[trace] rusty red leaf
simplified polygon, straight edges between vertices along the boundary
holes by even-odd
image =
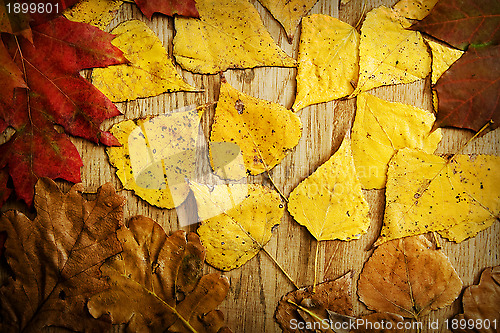
[[[455,47],[465,50],[469,44],[477,45],[496,45],[500,43],[500,2],[488,0],[440,0],[432,10],[429,15],[419,22],[412,26],[412,29],[418,30],[424,32],[450,44]]]
[[[42,1],[38,0],[2,0],[0,3],[0,32],[4,32],[24,36],[31,40],[31,36],[30,25],[33,26],[44,23],[54,18],[62,13],[67,8],[75,4],[81,0],[46,0]]]
[[[498,93],[500,89],[500,64],[498,60],[500,56],[500,45],[484,48],[470,48],[438,81],[435,87],[437,91],[439,104],[436,123],[436,127],[454,127],[465,128],[478,131],[489,122],[493,121],[489,129],[496,129],[500,123],[500,98]]]
[[[199,14],[196,8],[195,0],[134,0],[142,12],[150,19],[154,13],[161,13],[170,16],[177,15],[191,17],[199,17]]]

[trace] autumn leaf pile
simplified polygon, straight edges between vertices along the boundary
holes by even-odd
[[[217,307],[231,290],[228,279],[220,272],[203,275],[204,261],[221,272],[239,268],[263,251],[296,289],[281,298],[274,317],[284,332],[338,332],[330,327],[318,329],[323,322],[348,323],[359,320],[399,323],[409,320],[417,322],[431,312],[451,305],[463,291],[462,281],[437,242],[436,233],[458,244],[497,223],[500,213],[500,157],[460,154],[441,156],[434,154],[443,136],[442,126],[473,130],[476,138],[498,127],[500,4],[486,0],[465,1],[401,0],[392,8],[381,6],[367,12],[355,27],[323,13],[306,16],[318,0],[259,1],[283,27],[288,41],[299,38],[298,59],[293,59],[274,42],[253,4],[245,0],[133,0],[148,21],[154,15],[169,15],[175,27],[171,57],[159,37],[141,20],[118,22],[109,34],[105,31],[122,4],[121,0],[52,0],[65,15],[13,14],[0,2],[0,130],[6,138],[0,145],[0,206],[14,196],[36,209],[35,219],[11,210],[0,215],[0,249],[12,273],[0,290],[0,331],[5,332],[38,332],[52,325],[76,331],[101,332],[123,323],[127,332],[231,332]],[[337,151],[288,193],[274,181],[272,171],[301,142],[303,128],[300,111],[314,104],[355,98],[356,114]],[[159,224],[144,216],[134,216],[124,223],[123,200],[109,183],[100,187],[93,201],[84,198],[81,184],[63,193],[53,179],[81,183],[82,158],[69,136],[81,138],[103,146],[122,186],[158,208],[175,209],[191,198],[196,203],[197,235],[179,230],[168,236]],[[355,285],[352,271],[332,281],[317,282],[318,242],[357,240],[366,234],[372,220],[366,190],[385,189],[385,206],[382,229]],[[218,101],[134,120],[126,115],[106,131],[102,122],[121,114],[115,104],[167,93],[196,94],[206,88],[187,83],[175,65],[196,74],[219,74]],[[306,228],[316,241],[314,283],[302,289],[265,247],[286,213]],[[245,94],[231,86],[222,72],[266,66],[297,68],[295,101],[290,108]],[[498,266],[484,269],[479,285],[468,287],[463,294],[463,312],[457,331],[471,329],[469,319],[500,319],[498,304],[500,285]],[[427,92],[434,97],[434,112],[375,97],[370,91],[377,87],[415,82],[428,79]],[[353,289],[372,314],[361,316],[353,311]],[[200,176],[199,155],[211,165]],[[251,183],[254,176],[263,174],[268,185]],[[210,129],[201,123],[210,116]],[[291,322],[304,324],[302,328],[292,327]]]

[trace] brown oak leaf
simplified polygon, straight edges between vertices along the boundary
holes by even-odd
[[[332,332],[328,326],[324,324],[329,318],[329,313],[334,312],[341,315],[352,315],[351,285],[352,281],[352,272],[348,272],[341,277],[335,280],[324,282],[315,286],[315,293],[312,286],[305,287],[287,294],[280,300],[276,309],[275,316],[278,323],[284,332],[293,332],[297,333],[308,332]]]
[[[231,332],[224,324],[224,316],[220,311],[214,310],[224,299],[230,287],[227,278],[217,273],[202,275],[202,269],[205,256],[205,250],[196,234],[192,233],[188,234],[180,230],[167,237],[160,225],[145,216],[138,216],[130,220],[128,228],[121,228],[117,233],[123,248],[123,252],[105,263],[101,268],[103,275],[107,277],[111,288],[92,297],[88,304],[89,311],[96,318],[109,313],[113,323],[126,323],[128,332],[200,332]]]
[[[65,195],[51,179],[43,178],[36,184],[35,205],[37,216],[33,221],[20,212],[10,211],[0,217],[0,232],[6,232],[8,236],[5,245],[5,256],[14,275],[0,289],[0,332],[40,332],[44,327],[55,326],[89,332],[102,332],[109,328],[109,321],[92,319],[85,306],[89,296],[105,288],[107,284],[100,277],[99,266],[108,258],[119,253],[121,248],[115,233],[122,221],[124,199],[116,194],[112,186],[108,183],[99,188],[96,199],[92,201],[85,200],[80,193],[82,185],[74,185]]]

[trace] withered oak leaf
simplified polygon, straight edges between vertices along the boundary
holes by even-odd
[[[335,313],[341,315],[352,315],[353,308],[352,303],[351,286],[353,275],[351,271],[334,280],[326,281],[315,286],[315,292],[312,286],[305,287],[289,293],[282,297],[277,306],[275,313],[275,317],[283,332],[293,333],[310,332],[317,332],[309,329],[303,330],[298,328],[298,325],[292,325],[292,322],[304,324],[321,324],[330,318],[330,313]],[[324,332],[332,332],[330,329]]]
[[[426,17],[421,21],[413,25],[412,29],[421,31],[448,43],[453,46],[460,49],[465,50],[470,44],[478,46],[491,45],[498,45],[500,42],[500,2],[496,0],[440,0]]]
[[[109,183],[99,188],[96,199],[92,201],[85,200],[80,193],[82,185],[75,185],[67,193],[63,193],[53,181],[43,177],[36,185],[35,207],[38,215],[33,221],[20,212],[10,211],[0,217],[0,232],[6,232],[8,237],[5,243],[5,257],[14,275],[0,289],[0,332],[40,332],[44,328],[50,326],[63,327],[77,331],[96,332],[103,332],[110,327],[109,321],[93,319],[86,309],[86,302],[90,296],[106,288],[106,283],[100,276],[99,266],[108,258],[120,252],[121,247],[116,235],[116,230],[120,227],[123,215],[124,198],[117,195]]]
[[[120,254],[106,261],[101,268],[102,274],[109,280],[110,288],[91,297],[87,305],[90,312],[96,318],[108,314],[114,324],[127,324],[126,332],[171,332],[226,333],[231,331],[225,326],[223,313],[215,309],[224,299],[229,290],[229,280],[218,273],[203,275],[202,269],[205,256],[205,250],[196,234],[178,230],[168,237],[159,224],[144,216],[136,216],[130,220],[127,228],[120,229],[117,233],[123,249]]]
[[[134,0],[137,5],[144,15],[150,19],[154,13],[159,13],[170,16],[177,15],[189,17],[193,17],[198,18],[199,16],[198,10],[196,8],[196,4],[195,0]]]
[[[440,127],[446,127],[451,126],[478,131],[491,120],[490,131],[500,126],[500,102],[499,98],[500,84],[500,45],[483,48],[469,48],[467,52],[446,71],[438,81],[435,87],[438,98],[438,111],[435,126]]]
[[[28,88],[15,88],[12,99],[0,99],[0,125],[13,127],[15,133],[10,140],[0,146],[0,169],[6,170],[12,178],[16,195],[28,204],[32,203],[34,185],[39,177],[62,178],[72,182],[79,182],[82,163],[78,152],[65,133],[106,145],[117,145],[118,141],[109,133],[102,131],[99,127],[104,120],[120,114],[114,104],[79,74],[82,69],[112,65],[127,62],[121,51],[111,44],[113,36],[87,24],[72,22],[63,17],[58,18],[32,28],[33,43],[22,37],[11,35],[2,35],[4,45],[22,74]],[[54,125],[59,125],[66,133],[56,129]]]

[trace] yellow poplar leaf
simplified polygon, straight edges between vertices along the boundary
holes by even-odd
[[[383,100],[364,92],[357,97],[357,110],[352,130],[353,152],[356,170],[364,189],[385,188],[387,167],[391,158],[397,150],[405,147],[422,149],[428,153],[433,153],[442,137],[440,130],[431,131],[435,118],[432,113],[412,106]]]
[[[140,197],[153,205],[163,208],[173,208],[179,206],[186,198],[189,192],[189,187],[184,178],[191,179],[195,170],[196,150],[200,117],[197,110],[194,108],[190,110],[160,115],[161,116],[132,120],[127,120],[114,125],[110,131],[123,146],[107,148],[107,153],[111,164],[117,168],[116,174],[122,183],[125,189],[132,190]]]
[[[303,19],[302,24],[301,38],[299,46],[297,81],[297,95],[292,109],[296,111],[313,104],[325,102],[347,96],[353,92],[353,84],[357,82],[358,72],[358,57],[359,35],[355,29],[350,25],[330,16],[317,14],[309,16]]]
[[[411,19],[421,20],[429,14],[429,13],[438,1],[439,0],[401,0],[392,7],[397,12],[402,16],[406,18]]]
[[[273,228],[279,224],[284,210],[280,197],[276,192],[264,186],[255,184],[236,184],[207,186],[192,182],[191,187],[196,199],[199,217],[205,218],[197,232],[207,252],[206,261],[215,268],[227,271],[241,266],[256,255],[260,250],[271,238]],[[213,209],[221,213],[213,217]]]
[[[457,155],[449,159],[419,151],[405,148],[398,151],[389,164],[386,194],[386,205],[384,221],[380,237],[374,245],[383,243],[389,240],[435,231],[449,239],[458,242],[475,235],[480,231],[489,227],[500,216],[500,157],[483,155],[474,156],[462,155]]]
[[[82,0],[72,7],[64,11],[63,13],[66,18],[73,21],[86,23],[97,27],[103,30],[107,27],[114,17],[119,8],[124,2],[120,0]]]
[[[122,23],[110,32],[118,36],[111,43],[124,52],[125,57],[129,60],[129,64],[110,66],[106,68],[97,68],[93,70],[92,80],[93,84],[111,100],[117,102],[158,95],[165,92],[182,91],[196,91],[196,89],[184,82],[176,70],[161,42],[152,30],[143,22],[136,20],[130,20]]]
[[[246,177],[247,175],[246,169],[242,153],[240,148],[235,142],[210,142],[209,147],[210,159],[214,174],[218,176],[222,179],[238,180]]]
[[[176,16],[175,21],[176,34],[174,38],[174,55],[176,60],[183,68],[192,72],[204,74],[214,74],[229,68],[252,68],[262,66],[296,67],[296,62],[277,46],[264,26],[255,7],[246,0],[196,0],[196,6],[200,15],[199,19]]]
[[[352,96],[379,86],[414,82],[424,78],[429,74],[431,66],[431,59],[421,34],[417,31],[406,30],[411,24],[408,20],[398,15],[394,10],[381,6],[368,13],[361,29],[360,47],[359,78],[357,87]]]
[[[322,165],[310,176],[299,184],[291,193],[289,197],[288,210],[298,223],[305,226],[317,240],[332,240],[336,239],[345,240],[357,239],[366,232],[370,224],[369,213],[369,207],[363,196],[361,185],[357,177],[352,156],[350,138],[345,138],[337,152],[326,162]]]
[[[222,82],[220,92],[219,99],[215,113],[210,140],[214,142],[224,142],[237,144],[241,150],[245,167],[252,176],[270,170],[284,158],[288,150],[296,146],[301,136],[302,130],[302,125],[299,117],[279,104],[273,103],[243,94],[232,87],[226,82]],[[213,169],[216,170],[220,168],[220,164],[225,165],[226,161],[221,161],[214,158],[213,149],[211,144],[211,161]],[[228,176],[234,175],[231,171]]]
[[[464,51],[456,49],[434,41],[427,39],[426,40],[431,50],[432,56],[432,71],[431,80],[432,84],[436,84],[436,83],[443,73],[456,61],[463,55]]]
[[[284,28],[289,41],[292,40],[297,27],[302,19],[312,8],[318,0],[258,0],[262,5],[267,8],[272,15]]]

